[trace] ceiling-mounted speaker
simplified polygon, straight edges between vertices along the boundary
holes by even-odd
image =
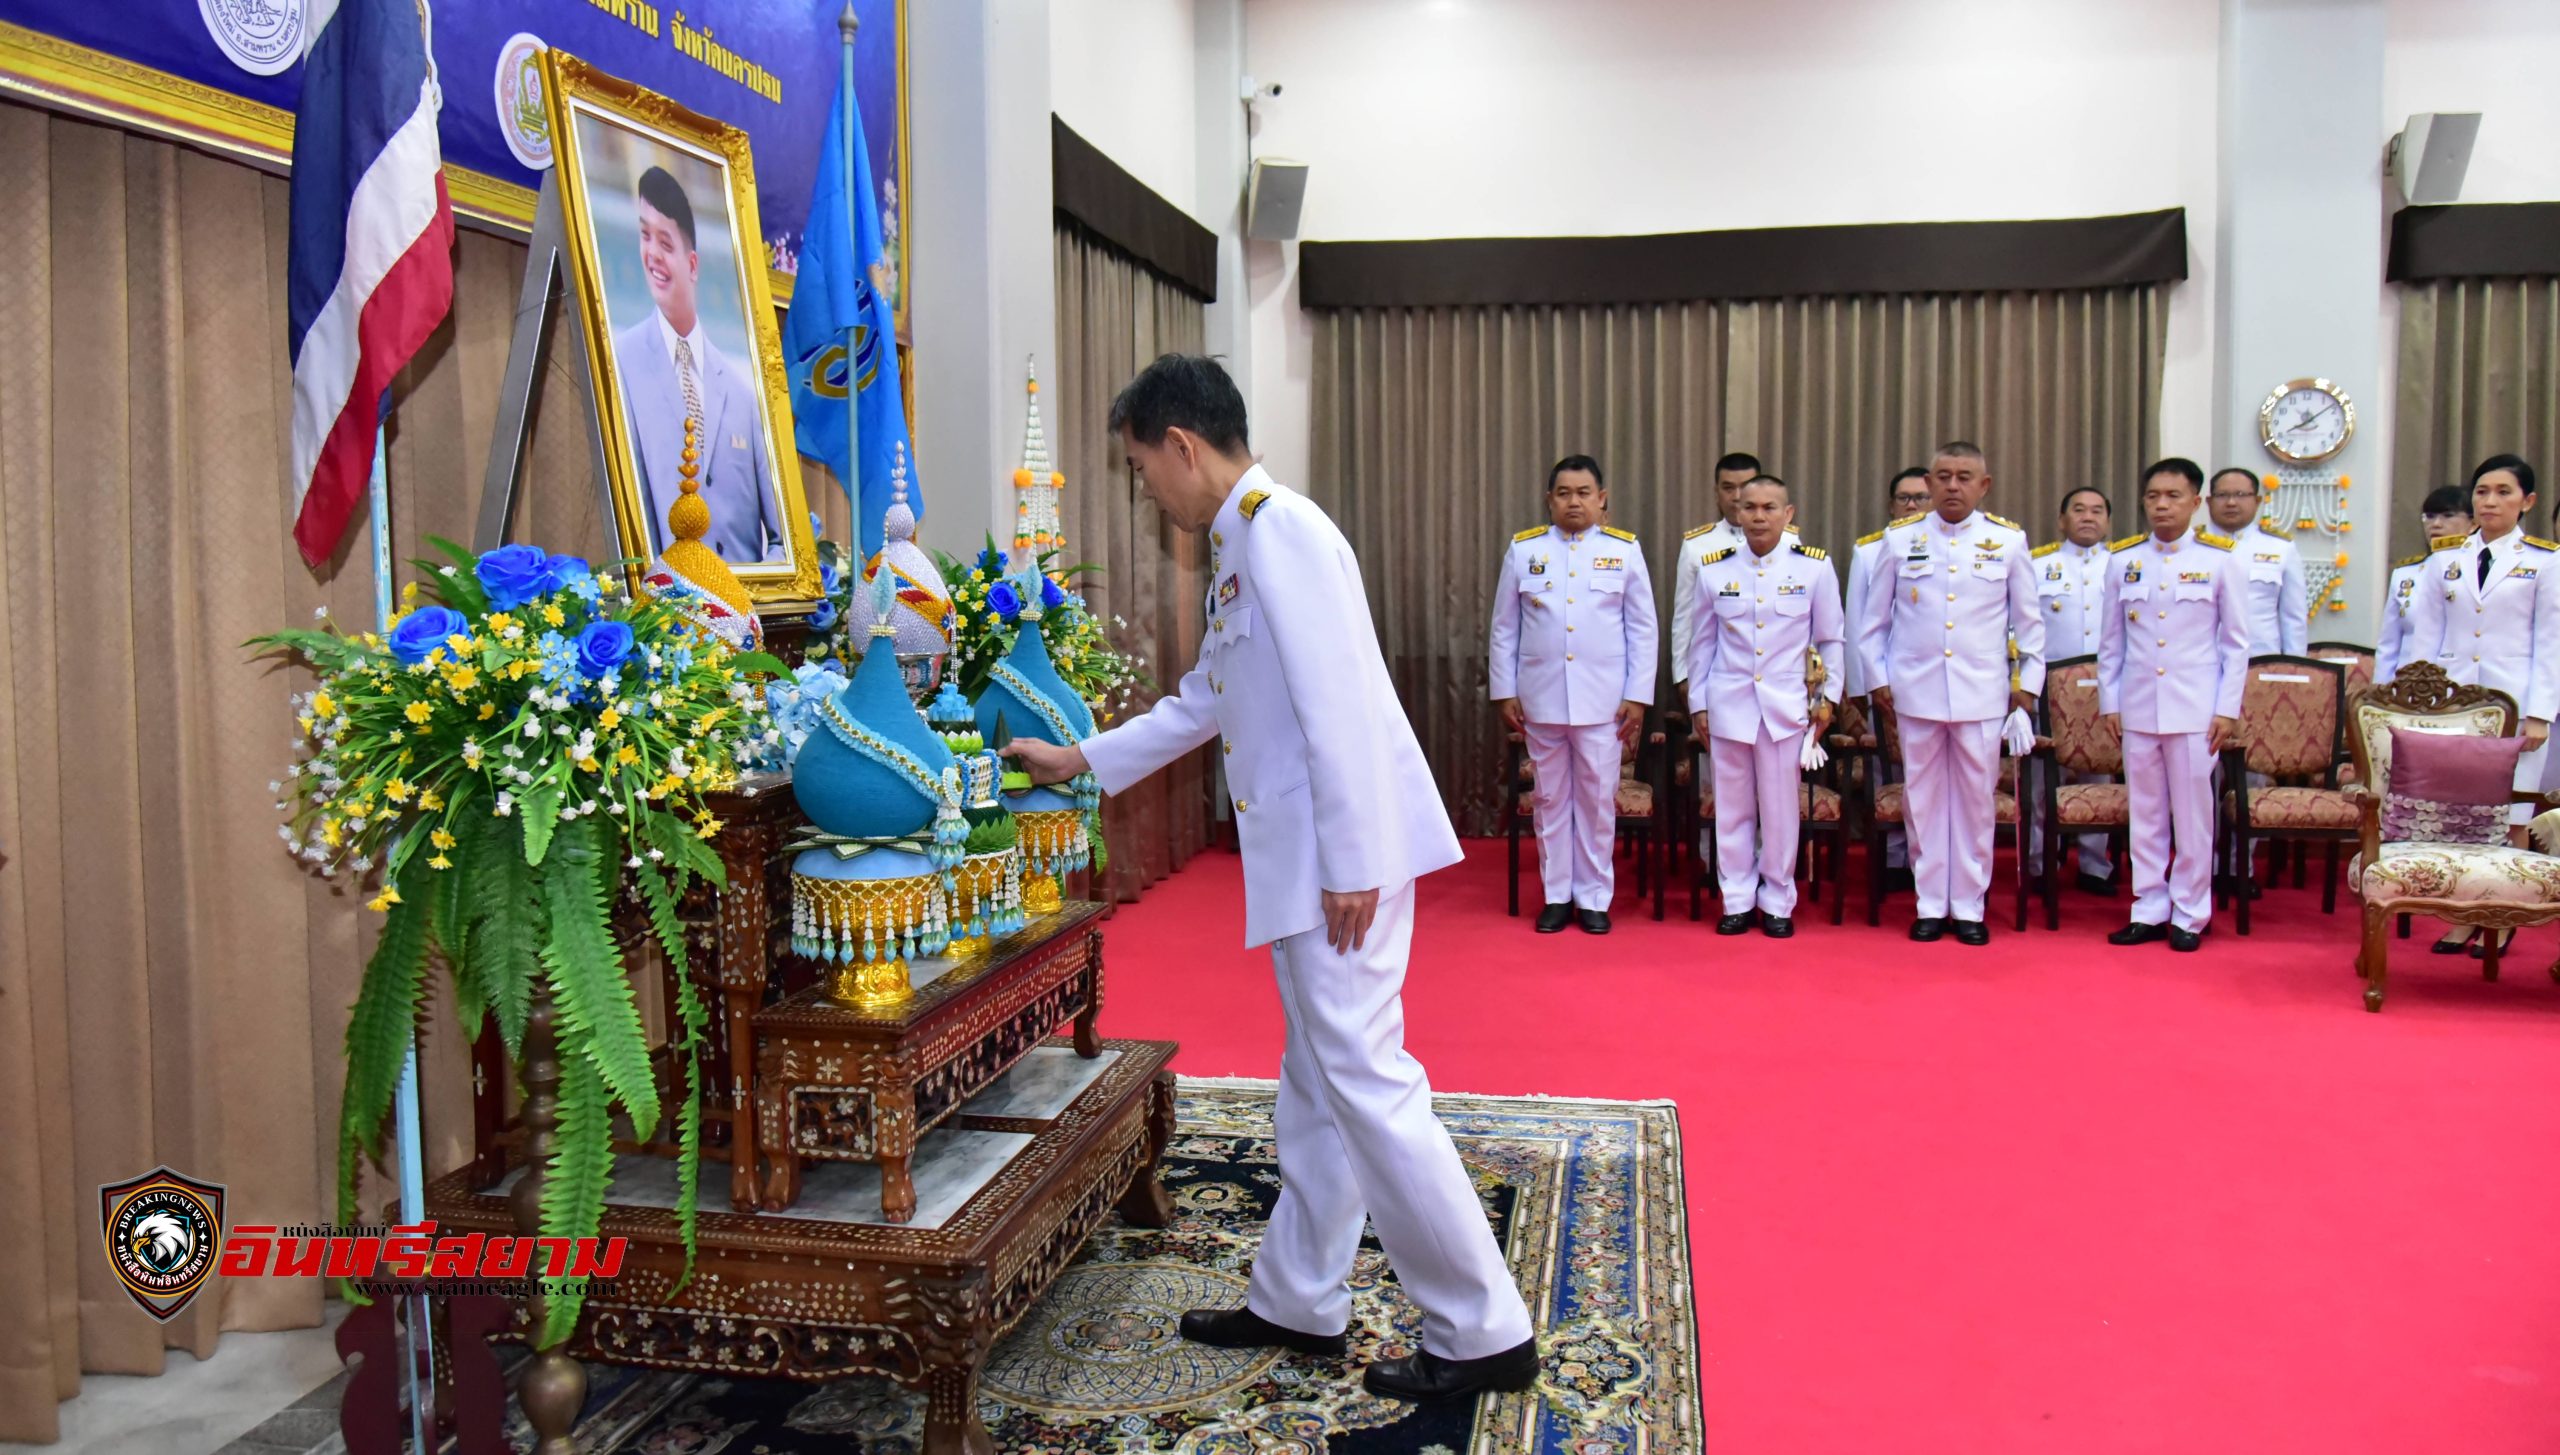
[[[1258,158],[1253,161],[1247,201],[1247,236],[1254,239],[1279,241],[1294,240],[1298,235],[1309,167],[1304,163],[1278,158]]]
[[[2481,113],[2421,113],[2412,116],[2403,131],[2392,139],[2389,149],[2389,171],[2403,198],[2411,205],[2449,204],[2458,200],[2481,120]]]

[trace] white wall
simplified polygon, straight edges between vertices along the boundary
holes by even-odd
[[[1194,106],[1195,28],[1192,0],[1050,0],[1050,103],[1057,117],[1160,195],[1196,218],[1205,217],[1197,196],[1196,138],[1199,128]]]
[[[2478,110],[2484,117],[2460,199],[2467,204],[2560,200],[2560,48],[2560,5],[2550,0],[2392,0],[2387,13],[2382,130],[2386,136],[2399,130],[2413,112]]]
[[[1286,90],[1260,109],[1255,150],[1312,164],[1303,236],[1323,240],[1503,235],[1640,233],[1792,225],[2086,216],[2185,206],[2191,235],[2191,281],[2172,290],[2162,428],[2168,448],[2204,451],[2210,438],[2218,0],[1802,0],[1784,5],[1735,0],[1246,0],[1248,69]],[[1253,255],[1256,434],[1281,478],[1304,478],[1312,326],[1295,305],[1294,250],[1259,243]]]

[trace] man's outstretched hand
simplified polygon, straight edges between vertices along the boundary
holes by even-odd
[[[999,751],[1019,764],[1035,785],[1052,784],[1065,781],[1090,767],[1080,746],[1052,744],[1038,739],[1016,738]]]

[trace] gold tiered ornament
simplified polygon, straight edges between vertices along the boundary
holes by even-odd
[[[687,416],[679,469],[679,497],[669,508],[667,524],[672,540],[642,580],[642,594],[677,600],[685,615],[704,631],[740,652],[762,646],[762,627],[747,590],[728,563],[702,542],[713,519],[698,480],[698,420]]]
[[[1016,493],[1016,525],[1011,554],[1016,561],[1036,559],[1040,553],[1064,547],[1062,519],[1059,503],[1065,477],[1052,469],[1039,409],[1038,388],[1032,360],[1026,359],[1027,419],[1023,460],[1012,477]]]

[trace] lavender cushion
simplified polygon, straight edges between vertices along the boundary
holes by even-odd
[[[2381,836],[2389,842],[2447,842],[2492,844],[2504,841],[2516,764],[2525,747],[2523,738],[2491,738],[2395,729],[2391,733],[2391,764],[2382,813]]]

